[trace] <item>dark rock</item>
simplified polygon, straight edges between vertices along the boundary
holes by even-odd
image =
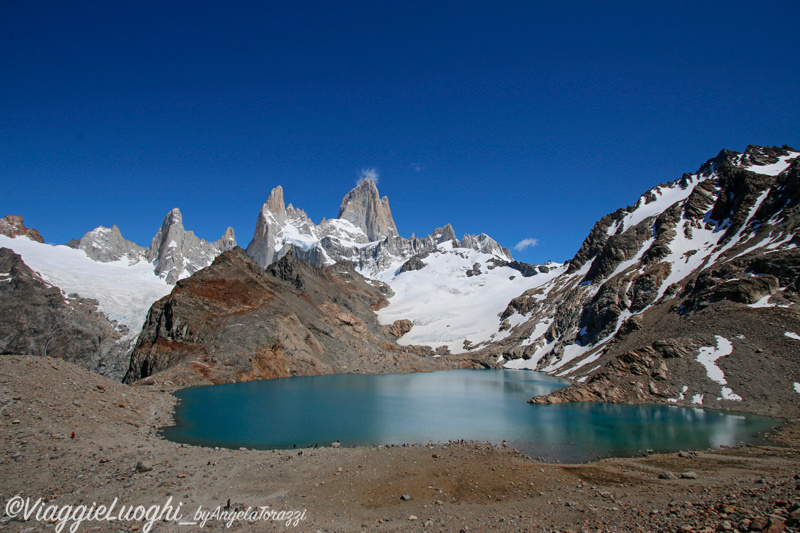
[[[390,333],[394,336],[398,338],[409,332],[413,327],[413,323],[409,320],[405,319],[401,319],[394,322],[390,329]]]
[[[428,256],[427,252],[424,254],[419,254],[412,257],[403,264],[399,269],[398,274],[403,272],[414,271],[422,270],[427,265],[421,260]]]
[[[478,263],[474,263],[473,267],[465,272],[468,277],[480,275],[481,273],[480,264]]]

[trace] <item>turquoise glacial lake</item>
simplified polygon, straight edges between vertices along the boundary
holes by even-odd
[[[468,440],[507,444],[531,456],[559,462],[582,462],[602,457],[629,456],[650,449],[662,452],[712,448],[740,443],[763,444],[762,433],[781,421],[773,418],[734,414],[702,409],[651,405],[641,406],[595,403],[536,405],[525,403],[532,396],[549,393],[566,385],[568,381],[536,372],[512,370],[457,370],[428,373],[389,375],[350,374],[287,378],[191,388],[177,391],[176,426],[163,428],[164,437],[175,442],[234,448],[283,449],[327,446],[338,440],[342,446],[440,443],[452,440]]]

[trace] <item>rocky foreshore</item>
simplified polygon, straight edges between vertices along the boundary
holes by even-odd
[[[259,451],[202,448],[169,442],[159,436],[158,428],[171,424],[175,397],[153,386],[128,387],[61,360],[46,357],[0,356],[0,434],[3,448],[0,463],[0,494],[5,510],[16,496],[57,506],[100,505],[134,506],[177,505],[184,521],[195,521],[195,525],[181,525],[166,514],[147,531],[172,532],[227,529],[222,516],[248,531],[350,532],[355,531],[517,532],[560,531],[797,531],[800,499],[798,421],[791,421],[773,436],[774,445],[612,459],[577,466],[537,462],[511,449],[476,443]],[[0,521],[0,531],[53,531],[59,523],[5,516]],[[85,521],[79,531],[146,531],[145,519],[128,521]]]

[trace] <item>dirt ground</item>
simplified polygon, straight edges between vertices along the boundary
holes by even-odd
[[[68,530],[77,523],[58,517],[83,505],[115,520],[84,520],[74,531],[124,531],[189,532],[209,530],[331,532],[384,531],[400,532],[679,531],[797,531],[800,523],[800,422],[791,421],[773,436],[774,445],[603,460],[587,464],[567,465],[536,462],[513,450],[477,443],[268,451],[213,449],[171,443],[160,438],[156,429],[170,424],[175,400],[171,394],[151,387],[131,387],[103,378],[59,359],[0,355],[0,504],[3,512],[0,531],[29,532]],[[26,520],[16,506],[28,497],[32,506],[41,497],[40,519],[33,514]],[[119,519],[122,506],[138,519]],[[163,512],[150,523],[144,513]],[[98,506],[110,506],[117,499],[113,512],[106,513]],[[162,514],[171,497],[172,514]],[[205,523],[198,509],[212,515]]]

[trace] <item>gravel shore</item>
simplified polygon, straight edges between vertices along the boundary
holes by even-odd
[[[24,499],[56,507],[41,518],[3,515],[0,531],[56,531],[60,523],[53,513],[70,505],[109,506],[118,498],[113,517],[123,505],[134,513],[170,502],[176,513],[156,520],[85,520],[77,531],[126,531],[186,532],[212,530],[334,532],[373,531],[469,532],[608,531],[800,531],[800,425],[795,419],[773,434],[774,445],[612,459],[577,465],[550,464],[534,461],[513,450],[479,443],[268,451],[213,449],[171,443],[159,437],[158,428],[171,424],[175,399],[168,391],[119,384],[59,359],[0,355],[0,498],[5,512]]]

